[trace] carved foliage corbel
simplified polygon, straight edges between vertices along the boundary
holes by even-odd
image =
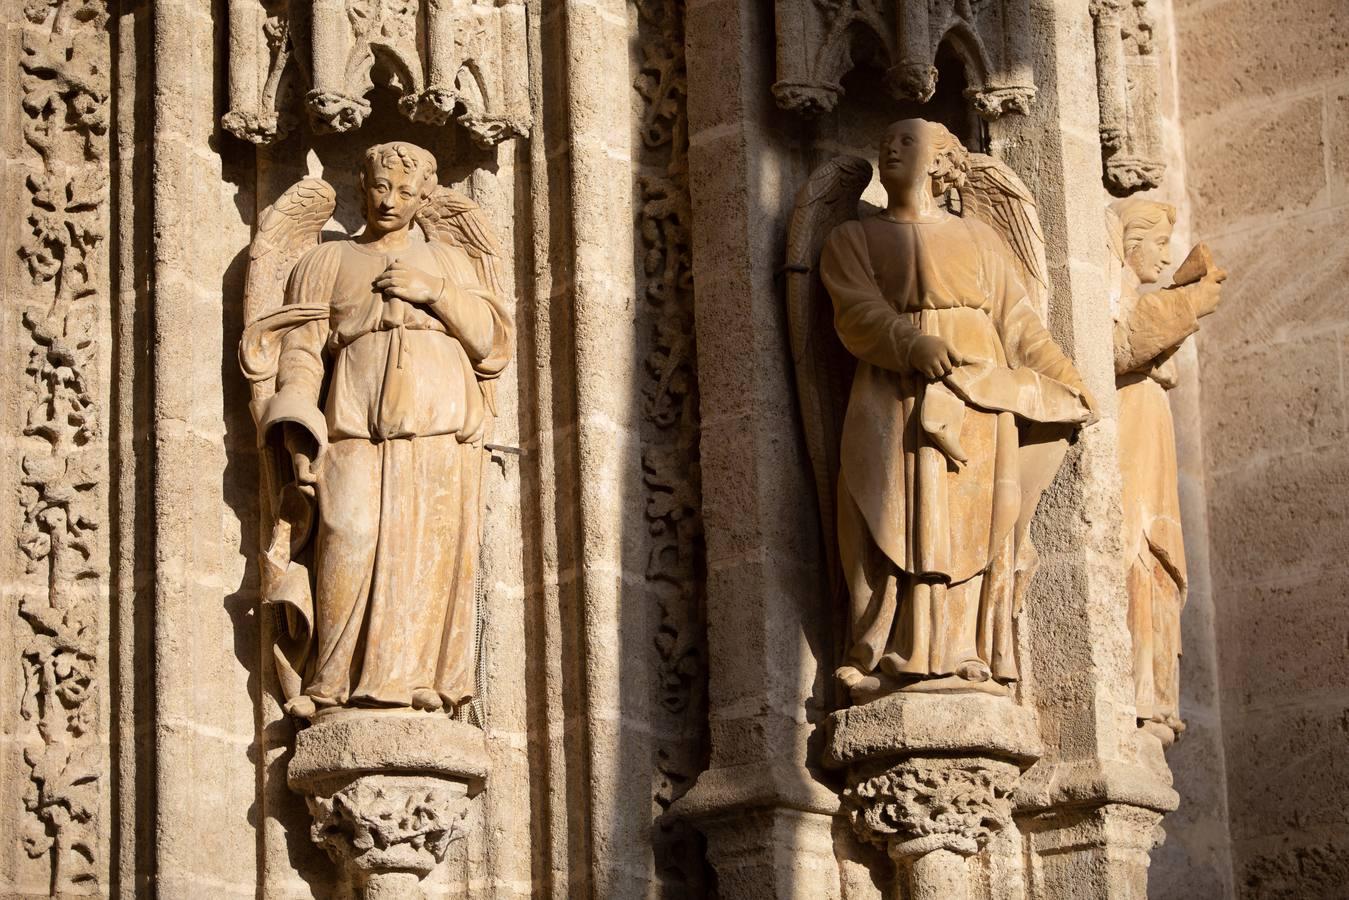
[[[888,89],[898,99],[928,102],[937,90],[936,56],[942,45],[949,45],[963,61],[968,83],[965,94],[980,115],[991,120],[1007,112],[1027,112],[1036,95],[1030,65],[1028,0],[996,0],[987,4],[967,0],[776,0],[777,81],[772,89],[780,107],[810,116],[833,111],[843,93],[842,78],[858,64],[866,61],[884,70]],[[862,45],[871,48],[876,57],[863,60],[854,55]]]
[[[238,137],[263,145],[286,137],[301,99],[312,128],[319,133],[345,132],[361,127],[371,111],[370,91],[379,86],[394,91],[400,111],[411,120],[437,125],[457,121],[484,147],[527,134],[531,123],[527,92],[526,8],[522,2],[466,3],[443,0],[311,0],[230,0],[229,109],[221,124]]]
[[[1114,194],[1122,196],[1158,186],[1165,167],[1161,157],[1157,102],[1158,64],[1154,51],[1153,24],[1147,9],[1147,0],[1093,0],[1089,8],[1093,19],[1100,118],[1100,133],[1106,187]]]

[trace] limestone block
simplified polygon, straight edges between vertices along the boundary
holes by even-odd
[[[1322,569],[1326,560],[1339,560],[1349,539],[1349,513],[1342,499],[1349,493],[1349,460],[1340,455],[1324,455],[1307,452],[1279,458],[1267,465],[1240,469],[1210,483],[1211,536],[1218,547],[1240,548],[1239,552],[1223,552],[1214,559],[1215,589],[1220,597],[1229,587],[1257,582],[1276,572],[1288,580],[1309,578]]]
[[[1210,118],[1186,130],[1187,158],[1195,161],[1190,168],[1190,186],[1195,202],[1195,228],[1203,235],[1218,231],[1221,225],[1241,218],[1306,207],[1326,187],[1322,125],[1322,103],[1319,97],[1300,97],[1269,107],[1236,109],[1219,118]]]
[[[1230,826],[1234,847],[1255,839],[1289,837],[1344,826],[1344,810],[1349,803],[1349,730],[1345,726],[1345,693],[1336,691],[1321,704],[1257,706],[1225,717],[1230,806],[1234,813]],[[1282,765],[1270,766],[1269,760],[1282,760]]]
[[[1186,117],[1201,118],[1223,109],[1237,109],[1256,99],[1271,99],[1319,80],[1328,80],[1342,75],[1344,49],[1349,40],[1349,23],[1338,0],[1178,0],[1177,7],[1179,70],[1183,96],[1182,111]],[[1259,46],[1260,53],[1240,53],[1237,48]],[[1192,150],[1188,155],[1192,169],[1198,161]],[[1287,171],[1304,171],[1290,166]]]
[[[1346,227],[1349,218],[1343,210],[1329,209],[1256,225],[1250,229],[1218,234],[1211,242],[1215,253],[1223,259],[1229,271],[1229,286],[1224,295],[1224,314],[1211,317],[1200,338],[1201,380],[1208,383],[1207,370],[1223,356],[1243,354],[1250,345],[1272,346],[1289,338],[1313,336],[1338,327],[1345,321],[1342,306],[1332,301],[1343,288],[1343,273],[1349,265],[1349,245],[1327,237]],[[1303,391],[1306,386],[1299,380],[1268,379],[1273,383],[1288,383],[1291,391]],[[1204,421],[1219,412],[1201,396]],[[1206,445],[1212,430],[1205,427]]]
[[[1223,665],[1223,688],[1229,702],[1262,709],[1276,706],[1308,692],[1335,694],[1338,690],[1326,682],[1326,674],[1349,669],[1349,611],[1340,600],[1349,570],[1329,560],[1306,577],[1273,580],[1262,583],[1234,584],[1225,590],[1224,609],[1217,625]]]

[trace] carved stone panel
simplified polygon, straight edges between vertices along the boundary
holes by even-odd
[[[897,98],[925,102],[932,98],[937,86],[936,55],[943,44],[953,49],[964,64],[968,85],[965,93],[979,113],[990,120],[1010,111],[1026,113],[1036,94],[1030,62],[1030,10],[1027,0],[800,0],[776,0],[777,80],[772,89],[780,107],[809,115],[832,111],[843,93],[842,79],[856,64],[867,61],[886,70],[888,87]]]
[[[1090,9],[1093,16],[1100,115],[1100,130],[1106,185],[1111,192],[1121,196],[1158,186],[1165,167],[1162,163],[1157,103],[1158,62],[1154,53],[1153,23],[1147,9],[1147,0],[1093,0]]]
[[[105,260],[108,233],[107,140],[110,57],[106,6],[97,0],[31,0],[25,5],[20,64],[23,139],[35,153],[27,170],[24,224],[19,249],[32,285],[9,302],[21,305],[24,330],[15,340],[27,354],[20,405],[24,438],[7,482],[18,487],[22,517],[16,532],[23,574],[16,585],[19,659],[6,662],[21,667],[23,691],[18,701],[24,761],[29,769],[20,837],[30,858],[48,858],[52,895],[98,891],[106,861],[100,858],[99,819],[106,768],[101,730],[105,661],[100,659],[100,627],[107,588],[105,378],[97,335],[108,314],[109,296]]]
[[[284,136],[294,125],[296,109],[302,102],[315,132],[346,132],[361,126],[371,109],[368,93],[377,86],[395,91],[399,108],[410,120],[438,125],[457,120],[485,147],[529,133],[530,117],[527,92],[526,11],[524,3],[439,0],[229,0],[229,110],[221,120],[225,128],[242,139],[265,145]]]

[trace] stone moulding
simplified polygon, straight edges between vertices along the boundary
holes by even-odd
[[[860,52],[873,53],[871,62],[885,69],[887,85],[897,99],[928,102],[937,88],[936,55],[943,44],[951,48],[963,63],[968,83],[965,94],[981,117],[992,120],[1008,112],[1027,113],[1036,95],[1031,68],[1029,0],[997,0],[983,5],[966,0],[934,0],[930,3],[902,0],[776,0],[776,42],[777,80],[772,89],[779,107],[809,116],[832,112],[844,92],[841,80],[859,61]]]
[[[980,853],[997,832],[1013,829],[1013,795],[1020,777],[1042,754],[1034,711],[1017,706],[1006,698],[979,693],[932,694],[894,693],[874,701],[835,712],[829,718],[823,761],[826,767],[846,770],[842,806],[858,837],[884,849],[906,875],[915,896],[962,900],[971,894],[967,859]]]
[[[1112,194],[1123,196],[1158,186],[1165,167],[1161,160],[1160,129],[1158,113],[1158,62],[1154,52],[1153,25],[1147,9],[1147,0],[1092,0],[1090,11],[1093,21],[1102,148],[1105,184]]]
[[[472,800],[486,788],[489,764],[483,733],[477,728],[434,713],[345,710],[324,715],[297,735],[295,753],[287,769],[290,788],[304,796],[312,816],[311,837],[343,871],[343,880],[364,900],[395,897],[409,900],[422,896],[421,881],[444,859],[452,842],[467,836],[466,819]]]
[[[229,106],[221,125],[239,138],[263,145],[283,138],[294,127],[297,107],[302,104],[316,133],[345,132],[360,127],[372,109],[367,94],[378,85],[395,91],[399,110],[412,121],[440,125],[457,120],[480,145],[488,146],[528,134],[531,120],[527,90],[526,8],[523,2],[487,3],[420,0],[229,0]]]
[[[24,683],[18,711],[27,728],[19,732],[29,776],[22,802],[27,811],[19,835],[29,857],[49,859],[51,895],[97,893],[102,882],[99,811],[103,803],[105,755],[100,727],[106,662],[98,657],[107,571],[105,538],[107,484],[103,397],[107,373],[100,371],[98,335],[110,309],[105,259],[108,231],[107,142],[110,58],[106,5],[98,0],[30,0],[23,7],[22,54],[19,58],[23,137],[36,156],[27,173],[27,226],[19,247],[33,285],[20,295],[25,352],[21,455],[12,478],[19,486],[21,519],[16,530],[23,572],[17,583],[17,613],[27,628],[15,636]]]

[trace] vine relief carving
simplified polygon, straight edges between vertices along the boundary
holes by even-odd
[[[671,735],[657,747],[655,810],[661,813],[688,790],[706,763],[706,633],[702,579],[703,558],[691,246],[683,0],[638,0],[640,69],[634,86],[644,101],[640,125],[643,144],[642,169],[639,178],[639,234],[646,301],[640,313],[648,331],[643,398],[642,460],[650,541],[646,576],[660,606],[656,638],[659,703],[668,724],[660,730]],[[683,824],[660,826],[656,846],[658,866],[690,888],[701,880],[701,856],[694,833]]]
[[[887,85],[897,99],[927,102],[935,93],[937,81],[935,62],[939,47],[949,46],[963,62],[968,83],[965,93],[981,116],[992,119],[1010,111],[1026,113],[1036,94],[1031,68],[1029,0],[776,0],[777,81],[772,88],[779,106],[810,116],[833,111],[843,93],[842,78],[859,63],[866,62],[885,70]]]
[[[24,568],[17,609],[28,630],[20,639],[23,689],[19,712],[29,727],[24,758],[30,770],[22,843],[31,858],[49,857],[51,895],[90,892],[98,885],[98,822],[102,752],[98,730],[100,697],[99,622],[107,571],[101,541],[106,492],[97,332],[107,293],[102,254],[108,231],[106,170],[110,55],[106,6],[99,0],[31,0],[25,5],[20,66],[24,140],[38,156],[26,179],[29,213],[19,249],[33,286],[23,299],[22,319],[28,343],[24,397],[24,447],[19,464],[21,520],[18,541]]]
[[[1089,8],[1093,19],[1100,114],[1100,130],[1106,186],[1114,194],[1123,196],[1158,186],[1165,167],[1161,157],[1158,99],[1158,62],[1154,52],[1152,20],[1148,12],[1147,0],[1093,0]]]
[[[1016,764],[987,758],[911,758],[900,764],[859,781],[845,790],[842,800],[856,832],[861,838],[885,848],[896,859],[917,857],[941,848],[966,857],[977,853],[995,833],[1012,826],[1011,794],[1020,772]]]
[[[451,843],[466,836],[465,818],[470,804],[463,783],[402,775],[366,775],[330,795],[310,795],[306,798],[313,820],[311,838],[336,860],[362,871],[407,871],[425,877],[445,856]]]
[[[312,128],[319,133],[344,132],[359,128],[372,110],[367,94],[377,86],[394,91],[400,111],[411,120],[440,126],[456,120],[484,147],[527,134],[531,125],[527,89],[526,6],[518,0],[504,2],[433,0],[323,0],[307,4],[294,0],[230,0],[229,110],[222,119],[223,127],[242,139],[264,145],[285,137],[296,124],[295,106],[302,100]]]

